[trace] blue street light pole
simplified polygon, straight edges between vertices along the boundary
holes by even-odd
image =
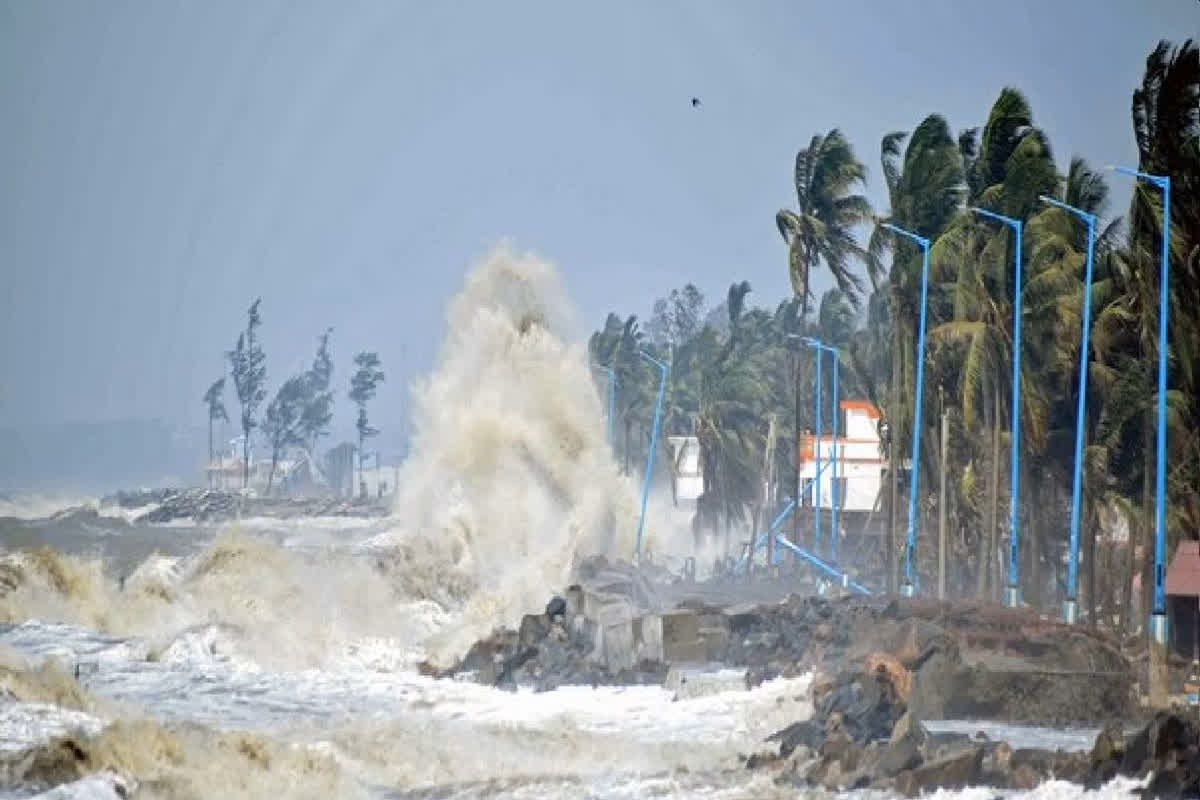
[[[831,355],[833,366],[832,431],[833,444],[831,448],[832,473],[831,482],[832,526],[830,541],[830,558],[834,564],[838,560],[839,513],[838,480],[838,453],[839,379],[840,352],[838,348],[828,345],[812,337],[803,337],[806,343],[817,349],[818,369],[818,376],[820,375],[820,352],[823,351]],[[818,424],[817,435],[820,436],[819,422],[820,416],[819,400],[820,382],[818,377]],[[818,456],[818,476],[820,469],[820,462]]]
[[[930,253],[930,240],[888,223],[881,223],[883,227],[916,243],[922,247],[923,253],[917,358],[917,380],[914,402],[914,420],[913,425],[908,525],[905,549],[905,580],[900,589],[903,595],[911,596],[915,595],[915,580],[914,563],[917,533],[917,508],[920,458],[920,434],[924,395],[923,388],[928,280]],[[889,469],[898,469],[899,465],[893,446]]]
[[[790,334],[788,338],[798,338],[804,343],[813,348],[816,362],[815,403],[815,437],[814,441],[815,467],[813,484],[814,492],[814,536],[813,549],[819,556],[820,550],[820,517],[821,501],[820,476],[822,471],[820,445],[821,429],[822,351],[826,347],[821,341],[813,337]]]
[[[614,370],[610,367],[596,364],[592,364],[592,368],[607,373],[608,377],[607,395],[608,405],[607,432],[608,439],[611,447],[615,444],[614,433],[615,403],[616,376]]]
[[[830,346],[825,346],[826,351],[832,355],[833,361],[832,436],[833,440],[832,451],[832,482],[831,499],[833,508],[832,513],[832,523],[830,557],[834,564],[838,562],[839,509],[838,464],[838,446],[839,396],[839,370],[840,354],[837,348]]]
[[[1082,325],[1075,443],[1071,522],[1070,528],[1067,593],[1063,608],[1063,616],[1065,623],[1074,624],[1078,619],[1078,571],[1080,514],[1086,397],[1088,381],[1088,368],[1095,231],[1097,216],[1052,198],[1041,196],[1041,201],[1062,209],[1085,221],[1087,225],[1087,249],[1085,267],[1083,316]]]
[[[1153,184],[1162,191],[1163,201],[1160,283],[1157,422],[1156,483],[1156,517],[1153,613],[1151,619],[1151,632],[1157,642],[1165,645],[1167,636],[1167,618],[1165,612],[1165,551],[1166,547],[1165,492],[1167,361],[1169,294],[1170,177],[1153,175],[1117,165],[1115,171]]]
[[[815,408],[815,437],[814,444],[815,452],[814,501],[814,532],[813,551],[819,555],[820,551],[820,523],[822,503],[822,496],[820,483],[821,461],[821,420],[822,368],[821,350],[818,344],[814,349],[816,367],[814,404]]]
[[[1014,609],[1020,605],[1019,570],[1019,465],[1020,443],[1020,378],[1022,311],[1022,240],[1023,224],[1020,220],[972,206],[971,211],[987,218],[1004,223],[1013,229],[1015,235],[1013,329],[1012,387],[1010,479],[1010,528],[1008,582],[1004,595],[1005,605]]]
[[[635,563],[640,561],[641,546],[648,498],[648,494],[651,482],[661,419],[661,412],[667,378],[669,369],[668,365],[656,359],[643,351],[639,351],[641,356],[660,370],[660,379],[652,428],[652,433],[646,467],[640,513],[635,548]]]

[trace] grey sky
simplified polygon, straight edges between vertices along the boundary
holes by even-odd
[[[773,304],[787,292],[784,250],[772,223],[775,210],[792,202],[791,160],[813,133],[840,125],[871,169],[869,195],[882,203],[877,162],[880,135],[941,111],[955,129],[981,124],[1000,87],[1013,84],[1026,92],[1063,165],[1074,152],[1098,164],[1135,160],[1128,108],[1147,53],[1161,37],[1181,40],[1200,31],[1197,0],[1021,0],[1001,5],[967,0],[916,2],[489,2],[20,2],[0,2],[0,367],[0,424],[145,417],[202,422],[201,393],[218,374],[250,300],[261,293],[270,386],[307,364],[321,329],[334,326],[339,386],[348,380],[350,355],[360,349],[379,349],[389,376],[376,413],[384,427],[399,422],[407,377],[430,368],[445,306],[471,261],[504,236],[559,263],[580,313],[580,336],[612,310],[645,311],[654,298],[691,279],[715,300],[734,279],[750,279],[756,302]]]

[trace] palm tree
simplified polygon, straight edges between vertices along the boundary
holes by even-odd
[[[1148,56],[1143,81],[1132,97],[1132,121],[1139,152],[1139,170],[1171,177],[1172,216],[1171,291],[1175,308],[1192,309],[1200,308],[1200,259],[1191,256],[1193,249],[1200,246],[1200,51],[1192,39],[1174,48],[1166,41],[1160,42]],[[1157,304],[1159,243],[1161,235],[1161,195],[1156,188],[1138,184],[1130,208],[1130,253],[1132,261],[1129,289],[1130,309],[1137,319],[1138,345],[1142,357],[1153,362],[1157,355]],[[1186,394],[1191,433],[1200,429],[1200,378],[1195,367],[1200,355],[1194,346],[1200,331],[1195,314],[1175,313],[1169,336],[1172,353],[1170,382]],[[1153,407],[1145,409],[1142,440],[1143,464],[1142,535],[1145,542],[1153,528],[1153,500],[1151,493],[1155,449]],[[1200,471],[1194,455],[1185,469],[1174,474],[1181,479],[1179,496],[1186,499],[1193,493]],[[1143,574],[1144,599],[1149,601],[1151,548],[1147,548],[1147,559]],[[1172,504],[1174,508],[1190,508],[1190,503]],[[1192,519],[1192,528],[1200,526],[1199,519]],[[1173,440],[1191,438],[1186,434]]]
[[[934,275],[952,279],[952,320],[933,329],[931,339],[955,340],[965,348],[959,385],[964,425],[979,425],[978,408],[984,408],[983,424],[991,430],[992,455],[986,533],[980,540],[980,560],[977,589],[983,595],[990,579],[998,526],[1000,434],[1004,390],[1009,382],[1004,365],[1011,364],[1011,336],[1014,293],[1012,267],[1013,237],[1010,229],[983,222],[970,213],[960,213],[934,243],[931,258]],[[1057,193],[1059,181],[1047,137],[1033,125],[1032,111],[1025,97],[1016,89],[1004,88],[993,106],[976,150],[971,133],[960,136],[959,149],[968,159],[964,166],[969,202],[1024,221],[1040,208],[1039,195]],[[1062,358],[1061,348],[1050,354],[1032,349],[1035,342],[1044,341],[1039,328],[1022,341],[1022,427],[1026,451],[1044,452],[1050,397],[1041,368]],[[1054,323],[1053,311],[1071,284],[1061,270],[1036,271],[1023,264],[1026,277],[1022,292],[1024,330]],[[1025,262],[1029,261],[1029,248],[1022,249]],[[996,591],[999,580],[990,581]]]
[[[211,489],[213,481],[211,467],[214,456],[213,435],[213,429],[215,421],[223,421],[228,422],[227,412],[224,406],[222,398],[226,378],[222,377],[213,383],[204,394],[203,401],[207,405],[208,427],[208,466],[209,485]]]
[[[871,218],[871,206],[863,195],[852,193],[856,187],[865,185],[866,169],[841,131],[835,128],[824,135],[814,135],[808,147],[797,152],[793,177],[797,200],[797,210],[783,209],[776,214],[777,228],[788,246],[790,278],[794,295],[801,301],[801,325],[807,319],[811,271],[822,263],[856,309],[865,286],[852,268],[852,259],[866,257],[854,234],[854,228]],[[794,370],[795,430],[794,454],[799,452],[801,424],[801,372],[798,361]],[[795,496],[800,497],[799,462],[795,461]],[[793,516],[794,534],[798,541],[800,530],[800,514]]]
[[[734,523],[744,520],[746,509],[760,499],[758,460],[765,444],[763,424],[767,391],[760,372],[751,358],[746,357],[742,327],[745,298],[750,291],[750,284],[744,281],[730,286],[728,296],[729,336],[704,369],[695,429],[699,442],[704,484],[701,505],[703,512],[701,527],[713,529],[722,522],[727,539]]]
[[[881,224],[890,223],[934,240],[953,218],[962,198],[963,167],[958,144],[943,117],[935,114],[924,118],[910,138],[900,131],[886,135],[881,142],[881,162],[888,190],[890,211],[876,223],[868,245],[870,273],[876,279],[884,273],[883,255],[890,251],[893,259],[887,272],[886,317],[890,322],[889,346],[891,357],[890,397],[886,412],[889,442],[897,445],[911,435],[912,405],[908,402],[915,379],[916,320],[919,316],[922,252],[907,239],[898,239]],[[898,452],[890,446],[888,459],[891,489],[887,550],[887,578],[889,590],[894,589],[898,495]],[[908,144],[901,156],[901,148],[907,138]]]
[[[616,417],[623,431],[622,450],[624,474],[631,474],[631,459],[642,454],[634,451],[634,427],[648,428],[654,400],[654,390],[647,365],[640,353],[646,344],[635,314],[622,321],[616,314],[609,314],[603,331],[593,334],[589,343],[589,350],[595,363],[606,365],[614,370],[618,387]]]

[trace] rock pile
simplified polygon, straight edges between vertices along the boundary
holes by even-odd
[[[728,623],[728,643],[713,658],[730,666],[746,666],[761,680],[815,668],[834,672],[862,662],[873,652],[890,653],[910,674],[909,703],[924,718],[993,719],[1042,725],[1101,724],[1128,716],[1133,712],[1131,668],[1113,642],[1079,628],[1041,621],[1033,613],[974,608],[968,613],[933,604],[850,598],[792,597],[778,605],[726,610],[698,608],[697,612],[723,619]]]
[[[448,671],[438,672],[426,665],[422,671],[442,677],[465,674],[482,683],[512,690],[518,687],[531,687],[539,691],[548,691],[563,685],[662,685],[666,676],[666,669],[661,661],[635,660],[627,664],[611,663],[603,657],[606,645],[603,628],[562,597],[555,597],[548,603],[544,613],[525,616],[519,630],[501,629],[475,644],[461,661]]]
[[[101,501],[101,506],[116,506],[127,511],[147,510],[135,518],[135,522],[146,524],[162,524],[180,520],[188,520],[200,523],[219,523],[234,520],[240,517],[265,516],[283,519],[322,516],[383,517],[389,512],[387,505],[379,502],[350,500],[342,498],[260,498],[229,491],[204,489],[155,489],[132,492],[120,492]]]
[[[843,672],[834,678],[813,682],[814,715],[775,733],[766,741],[778,744],[778,753],[758,754],[747,759],[747,768],[777,770],[776,783],[838,791],[868,788],[899,793],[911,798],[938,789],[959,789],[969,786],[985,786],[1001,789],[1028,790],[1050,779],[1067,780],[1095,789],[1118,776],[1149,780],[1141,796],[1165,799],[1200,796],[1200,725],[1174,714],[1162,713],[1128,739],[1115,725],[1101,731],[1090,754],[1018,748],[977,735],[929,733],[906,703],[905,690],[906,671],[891,656],[878,654],[869,670]]]

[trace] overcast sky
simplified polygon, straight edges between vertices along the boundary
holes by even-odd
[[[353,351],[378,349],[390,378],[377,405],[382,426],[399,423],[407,378],[432,366],[445,305],[471,262],[504,236],[558,263],[580,314],[580,337],[611,309],[643,313],[656,297],[690,279],[716,300],[733,280],[750,279],[756,302],[774,304],[787,293],[786,254],[773,225],[776,209],[794,202],[790,176],[795,152],[816,132],[841,126],[870,168],[869,196],[883,204],[877,145],[885,131],[913,128],[927,112],[942,112],[955,130],[981,124],[1002,86],[1024,90],[1063,167],[1075,152],[1099,164],[1137,161],[1129,123],[1130,94],[1156,41],[1200,33],[1200,4],[1194,0],[1055,0],[876,2],[865,0],[710,2],[222,2],[2,0],[0,15],[0,424],[160,417],[203,424],[202,392],[218,376],[251,298],[261,294],[270,387],[308,363],[319,331],[333,325],[339,384],[346,383]]]

